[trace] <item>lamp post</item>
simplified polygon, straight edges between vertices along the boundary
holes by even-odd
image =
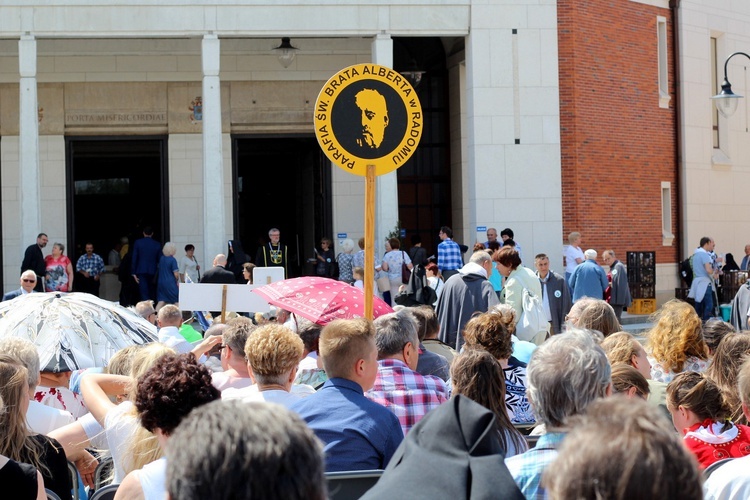
[[[727,72],[728,64],[731,58],[737,55],[742,55],[750,59],[750,55],[743,52],[735,52],[730,55],[727,58],[724,65],[724,79],[721,88],[721,93],[710,98],[713,99],[717,109],[723,117],[728,118],[733,115],[737,108],[738,104],[738,99],[743,98],[743,96],[732,93],[731,84],[728,79]]]

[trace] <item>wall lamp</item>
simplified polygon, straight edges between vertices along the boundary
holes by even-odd
[[[271,49],[277,53],[277,56],[280,63],[284,68],[288,68],[295,59],[296,53],[299,49],[291,45],[289,37],[283,37],[279,46]]]
[[[737,55],[742,55],[750,59],[750,55],[743,52],[735,52],[730,55],[727,58],[724,65],[724,79],[721,88],[721,92],[711,98],[714,102],[718,111],[723,117],[728,118],[734,114],[738,106],[738,99],[744,98],[743,96],[732,93],[731,84],[728,79],[727,74],[728,63],[731,58]]]

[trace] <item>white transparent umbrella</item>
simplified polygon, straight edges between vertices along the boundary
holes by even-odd
[[[156,327],[131,310],[87,293],[61,293],[51,292],[22,295],[12,300],[0,302],[0,338],[17,337],[28,339],[36,345],[39,352],[42,371],[59,372],[71,371],[79,369],[106,366],[112,355],[119,350],[130,345],[143,344],[157,341]]]

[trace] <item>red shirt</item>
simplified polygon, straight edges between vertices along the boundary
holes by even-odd
[[[687,447],[696,455],[701,468],[705,468],[715,462],[728,458],[737,458],[750,455],[750,427],[743,425],[735,425],[730,429],[722,433],[717,433],[721,423],[709,421],[704,421],[688,428],[684,440]]]

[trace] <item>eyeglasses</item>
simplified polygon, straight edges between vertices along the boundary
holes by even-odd
[[[34,283],[36,282],[35,278],[34,280],[28,279],[23,279],[22,281],[25,283]]]

